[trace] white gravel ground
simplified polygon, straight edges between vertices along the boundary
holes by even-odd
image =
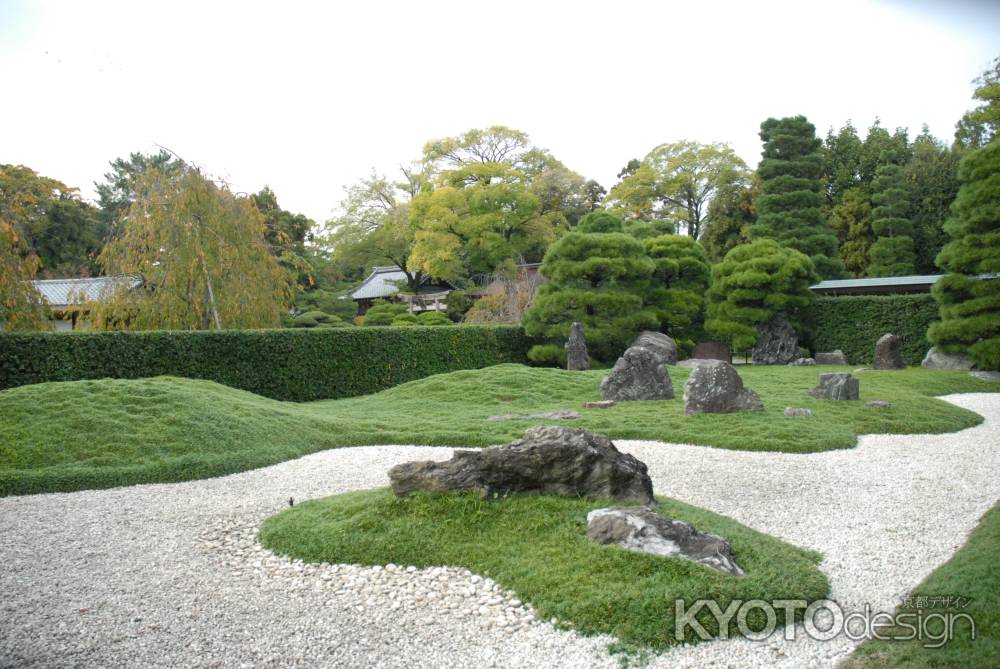
[[[619,662],[605,651],[610,638],[583,638],[534,619],[529,609],[492,583],[462,570],[300,565],[268,554],[253,541],[259,521],[286,507],[289,496],[299,500],[383,485],[390,466],[414,458],[448,458],[452,449],[390,446],[331,450],[252,472],[204,481],[0,499],[0,667],[616,667]],[[885,610],[955,551],[1000,493],[1000,395],[972,394],[945,398],[986,416],[984,425],[955,434],[914,436],[864,436],[856,449],[806,455],[743,452],[652,442],[615,442],[649,464],[656,491],[726,515],[795,544],[823,552],[835,599],[852,609],[866,602]],[[778,633],[767,642],[717,641],[679,648],[650,660],[653,667],[831,667],[853,647],[848,640],[785,642]]]

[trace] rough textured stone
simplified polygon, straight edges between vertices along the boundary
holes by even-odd
[[[477,450],[455,450],[451,459],[445,462],[417,461],[400,464],[390,469],[389,476],[395,495],[402,497],[419,490],[439,492],[456,491],[475,491],[486,497],[511,493],[536,493],[576,497],[605,498],[648,504],[653,502],[652,483],[645,464],[630,455],[621,453],[607,437],[578,429],[547,425],[530,428],[522,438],[507,445]]]
[[[920,365],[925,368],[968,371],[972,369],[973,365],[973,361],[967,356],[963,354],[959,354],[947,353],[939,350],[935,347],[931,347]]]
[[[859,380],[847,372],[820,373],[819,384],[807,394],[818,399],[841,400],[859,400]]]
[[[981,380],[988,381],[1000,381],[1000,371],[990,371],[979,370],[975,371],[971,371],[970,375]]]
[[[787,364],[794,366],[811,366],[817,364],[815,359],[810,357],[800,357]]]
[[[891,407],[891,402],[884,400],[870,400],[865,402],[865,406],[873,408],[887,408]]]
[[[815,414],[808,408],[791,407],[786,407],[784,411],[784,416],[789,417],[811,417]]]
[[[616,544],[630,550],[671,557],[682,557],[704,565],[722,573],[741,577],[745,573],[736,562],[732,546],[724,539],[716,535],[701,532],[685,522],[668,518],[647,507],[595,509],[588,514],[587,538],[592,542],[603,545]]]
[[[612,400],[603,400],[601,401],[597,401],[585,402],[583,405],[584,408],[608,408],[615,405],[616,402]]]
[[[703,360],[721,360],[731,364],[732,362],[732,354],[730,349],[725,343],[711,341],[703,342],[696,345],[692,353],[691,358]]]
[[[509,414],[488,416],[487,421],[527,420],[538,419],[555,419],[568,420],[577,419],[581,416],[578,412],[571,410],[560,410],[556,411],[526,415],[520,414]]]
[[[590,363],[582,323],[575,322],[571,325],[569,337],[565,345],[565,349],[567,357],[567,369],[573,371],[590,369]]]
[[[753,391],[744,387],[740,376],[732,365],[723,361],[714,360],[704,362],[694,367],[684,387],[685,415],[700,413],[727,413],[741,411],[758,411],[764,408],[759,396]]]
[[[900,351],[900,343],[899,338],[890,333],[886,333],[876,343],[874,360],[872,366],[875,370],[902,369],[906,367]]]
[[[674,393],[666,365],[660,361],[660,356],[648,348],[633,346],[626,350],[622,357],[618,359],[608,376],[600,382],[603,400],[625,401],[636,400],[664,400],[674,398]]]
[[[796,359],[799,355],[799,347],[797,334],[787,320],[779,316],[774,316],[758,327],[758,339],[752,351],[752,363],[760,365],[784,365]]]
[[[657,355],[661,363],[669,365],[677,365],[677,350],[676,345],[673,339],[667,335],[659,332],[649,331],[643,331],[639,335],[631,344],[632,347],[638,346],[649,349]]]
[[[847,357],[840,349],[830,352],[817,352],[814,357],[816,364],[825,365],[845,365],[849,364]]]

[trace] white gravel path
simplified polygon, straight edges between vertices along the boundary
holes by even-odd
[[[300,500],[387,484],[386,471],[395,463],[418,458],[447,459],[453,449],[388,446],[329,450],[271,467],[212,480],[0,499],[0,667],[617,667],[619,662],[605,651],[610,638],[583,638],[534,619],[510,594],[468,572],[453,569],[417,570],[302,565],[269,555],[253,542],[254,528],[264,518],[287,507],[288,497]],[[649,464],[656,491],[732,517],[747,525],[824,554],[834,598],[851,608],[865,602],[890,612],[898,599],[953,553],[1000,493],[1000,395],[972,394],[944,398],[986,416],[985,424],[956,434],[910,436],[864,436],[856,449],[806,455],[743,452],[652,442],[615,442]],[[783,641],[779,633],[766,642],[718,641],[678,648],[650,660],[653,667],[830,667],[850,651],[850,642]]]

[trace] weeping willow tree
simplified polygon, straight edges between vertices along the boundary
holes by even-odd
[[[251,198],[233,194],[225,184],[219,185],[188,165],[178,174],[153,169],[140,176],[135,192],[139,194],[122,218],[119,236],[107,243],[98,260],[107,276],[130,276],[142,282],[137,286],[124,282],[102,301],[91,305],[93,326],[105,329],[222,329],[278,327],[280,316],[292,302],[291,278],[267,248],[264,219]]]
[[[49,328],[43,299],[31,282],[40,266],[40,261],[27,242],[23,229],[27,221],[35,215],[41,199],[37,188],[32,188],[25,178],[27,170],[0,164],[0,331],[44,329]]]

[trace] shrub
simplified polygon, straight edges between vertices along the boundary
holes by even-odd
[[[451,320],[455,322],[460,322],[465,314],[470,308],[472,303],[465,292],[461,290],[453,290],[448,295],[446,299],[446,316]]]
[[[622,232],[623,228],[623,223],[621,219],[605,211],[594,211],[588,213],[581,218],[576,228],[576,231],[586,233],[599,233]]]
[[[902,355],[907,364],[918,365],[926,353],[928,346],[926,335],[928,327],[937,315],[937,305],[930,294],[905,295],[818,297],[814,305],[815,333],[811,343],[814,351],[842,350],[852,364],[870,364],[873,360],[875,344],[883,334],[894,333],[900,338]]]
[[[329,314],[322,311],[308,311],[293,318],[291,322],[291,327],[299,328],[332,327],[348,327],[352,324],[346,322],[334,315]]]
[[[426,376],[461,369],[474,369],[506,362],[525,363],[530,341],[518,326],[465,326],[450,328],[327,328],[232,331],[165,331],[77,333],[0,333],[0,388],[53,381],[108,378],[140,378],[164,375],[206,379],[278,400],[305,401],[363,395]]]
[[[391,326],[395,327],[418,326],[418,320],[416,315],[412,313],[404,313],[395,317],[391,322]]]
[[[408,307],[403,304],[385,302],[380,300],[375,303],[364,315],[364,326],[386,326],[391,325],[394,319],[398,316],[408,312]]]
[[[452,321],[447,316],[440,312],[436,311],[427,311],[418,315],[416,319],[418,324],[424,326],[448,326],[452,325]]]

